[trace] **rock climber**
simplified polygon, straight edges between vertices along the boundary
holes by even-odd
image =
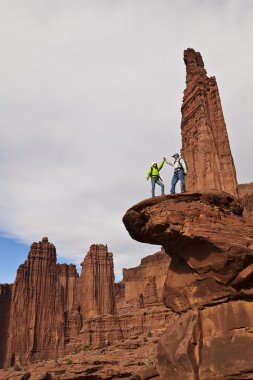
[[[161,195],[164,195],[164,185],[160,176],[159,173],[163,166],[165,161],[165,159],[163,159],[159,166],[158,166],[157,162],[152,162],[152,165],[148,171],[147,175],[147,179],[148,181],[149,177],[151,178],[152,192],[152,197],[156,196],[155,195],[155,185],[158,184],[161,188]]]
[[[169,160],[167,160],[164,156],[164,161],[168,164],[174,167],[174,174],[172,178],[171,187],[171,194],[175,194],[175,188],[178,181],[182,182],[181,183],[181,192],[185,192],[186,191],[185,182],[185,176],[187,173],[187,167],[185,161],[180,156],[177,152],[171,157],[175,158],[173,162]]]

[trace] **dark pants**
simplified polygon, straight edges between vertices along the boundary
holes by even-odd
[[[161,195],[164,195],[164,186],[163,182],[158,178],[160,177],[151,177],[152,191],[152,197],[156,196],[155,195],[155,184],[159,184],[157,185],[161,186]]]
[[[185,186],[185,184],[184,171],[181,169],[174,171],[174,173],[171,184],[172,185],[171,190],[171,194],[175,194],[175,188],[178,181],[180,180],[182,187],[181,192],[185,192],[186,191]]]

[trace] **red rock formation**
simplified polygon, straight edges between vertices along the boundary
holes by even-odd
[[[238,196],[236,174],[221,105],[218,88],[215,77],[208,78],[201,55],[192,49],[187,49],[184,53],[184,59],[186,66],[187,75],[182,108],[182,120],[181,124],[182,142],[182,156],[186,161],[188,168],[188,173],[186,181],[188,191],[201,191],[218,190],[227,192],[235,196]]]
[[[223,379],[228,380],[251,379],[253,371],[252,359],[253,351],[253,339],[252,334],[253,328],[252,317],[253,307],[252,302],[242,301],[232,301],[212,307],[206,308],[202,310],[191,310],[181,316],[163,335],[158,344],[158,351],[156,363],[156,368],[160,375],[160,380],[190,380],[194,379],[205,380]]]
[[[165,329],[169,322],[175,318],[172,312],[164,306],[156,306],[152,308],[151,307],[130,313],[113,316],[97,316],[83,321],[83,325],[81,337],[82,337],[82,346],[96,348],[101,348],[110,345],[114,345],[120,342],[123,342],[127,340],[136,340],[141,335],[154,330]]]
[[[48,238],[43,238],[41,242],[32,244],[28,257],[24,264],[20,265],[15,282],[12,286],[11,296],[9,288],[5,288],[5,293],[8,292],[9,307],[7,302],[1,313],[8,315],[8,326],[2,324],[5,336],[4,352],[1,356],[1,366],[9,366],[14,364],[14,362],[24,363],[38,359],[56,358],[64,354],[67,327],[71,324],[71,319],[68,321],[68,313],[72,307],[75,287],[75,283],[77,276],[75,266],[56,265],[56,251],[54,245],[48,242]]]
[[[252,246],[253,228],[246,224],[242,214],[243,210],[238,201],[225,193],[194,194],[187,193],[176,196],[166,196],[161,199],[155,198],[144,201],[131,208],[124,217],[124,222],[129,232],[134,239],[144,242],[163,245],[172,258],[165,284],[164,299],[166,305],[175,311],[182,311],[194,306],[209,304],[223,301],[235,296],[239,290],[242,292],[247,282],[251,281],[253,258]]]
[[[70,311],[66,313],[65,314],[65,344],[66,344],[65,348],[67,352],[73,352],[76,346],[80,345],[81,341],[80,337],[80,333],[82,328],[82,321],[80,311],[80,306],[77,302],[75,300]]]
[[[32,244],[28,257],[24,264],[19,267],[15,283],[11,285],[0,285],[0,336],[1,340],[0,359],[1,367],[11,366],[15,363],[23,364],[37,360],[61,357],[65,352],[71,353],[76,349],[84,346],[91,347],[101,347],[137,337],[153,328],[164,328],[172,313],[162,305],[162,291],[170,258],[162,251],[143,259],[140,267],[124,270],[124,278],[120,284],[114,284],[113,257],[105,245],[92,245],[82,264],[82,272],[79,278],[74,265],[56,264],[56,248],[49,242],[47,238],[43,238],[41,242]]]
[[[108,252],[107,246],[93,244],[90,249],[81,265],[82,269],[78,285],[78,298],[81,309],[82,318],[85,319],[99,315],[110,314],[115,314],[114,283],[113,257],[112,253]]]
[[[129,311],[138,310],[141,308],[151,305],[157,305],[162,303],[162,291],[166,277],[170,261],[170,257],[162,249],[162,251],[146,257],[141,260],[141,264],[137,267],[128,269],[123,269],[123,279],[121,283],[117,284],[116,297],[117,313],[123,313]],[[121,292],[121,296],[119,296],[119,292]]]
[[[8,335],[9,319],[10,314],[11,298],[11,293],[12,285],[7,284],[1,285],[0,283],[0,367],[1,369],[4,365],[5,359],[5,354],[7,342]]]
[[[203,194],[193,193],[153,198],[142,202],[128,210],[123,220],[131,236],[138,241],[163,245],[166,251],[172,257],[164,287],[164,303],[181,317],[165,332],[159,344],[157,360],[157,368],[161,380],[188,380],[197,379],[201,380],[228,379],[245,379],[244,374],[253,377],[251,359],[253,343],[251,315],[253,311],[253,226],[246,223],[243,213],[243,208],[237,199],[225,193],[212,192]],[[181,313],[187,311],[186,315]]]
[[[157,305],[158,301],[158,294],[156,284],[156,277],[154,276],[155,277],[149,276],[151,277],[148,277],[145,287],[143,295],[144,306]]]
[[[56,252],[54,246],[48,242],[47,238],[43,238],[41,242],[32,244],[28,257],[25,263],[18,268],[16,280],[13,286],[10,315],[10,322],[8,332],[8,339],[5,362],[7,366],[12,364],[17,360],[23,363],[27,361],[42,358],[56,357],[63,354],[64,350],[64,296],[63,289],[57,278]]]
[[[248,183],[250,184],[241,184],[238,186],[239,194],[239,198],[241,203],[244,207],[244,215],[247,222],[248,223],[253,223],[253,183]]]
[[[57,267],[57,275],[58,279],[64,290],[64,311],[71,311],[73,305],[75,301],[76,293],[77,280],[79,277],[76,268],[76,266],[72,264],[69,265],[65,264],[58,264]]]
[[[184,52],[187,74],[182,110],[182,153],[187,163],[189,172],[187,177],[188,193],[155,198],[144,201],[131,208],[123,218],[126,227],[132,237],[139,241],[163,246],[167,254],[171,256],[171,261],[164,287],[163,296],[165,304],[180,317],[168,328],[159,342],[156,365],[160,380],[181,380],[250,379],[253,375],[252,357],[253,343],[251,315],[253,311],[253,261],[252,184],[239,187],[240,197],[239,202],[235,171],[215,77],[208,79],[201,56],[192,49],[188,49]]]

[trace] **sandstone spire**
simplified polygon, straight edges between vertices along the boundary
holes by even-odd
[[[181,130],[182,136],[182,156],[186,160],[189,172],[186,181],[188,191],[196,191],[201,192],[211,190],[221,190],[238,197],[236,173],[230,147],[220,99],[219,92],[215,77],[207,77],[203,61],[200,53],[196,52],[192,49],[188,49],[184,51],[184,61],[186,65],[186,86],[181,110],[182,114]]]
[[[107,246],[100,244],[99,245],[93,244],[90,248],[82,264],[82,270],[79,281],[78,290],[78,294],[82,317],[84,319],[98,315],[109,314],[115,314],[114,295],[114,281],[113,258],[112,253],[108,252]]]
[[[0,284],[0,367],[1,369],[4,365],[5,361],[5,354],[7,342],[8,334],[9,319],[10,315],[11,299],[11,291],[12,285],[6,284]]]
[[[47,238],[43,238],[41,242],[32,244],[28,257],[24,264],[20,265],[15,282],[12,289],[12,297],[10,315],[9,330],[5,362],[5,365],[13,365],[17,358],[21,363],[43,357],[45,359],[51,357],[56,357],[63,354],[64,346],[64,298],[63,289],[57,278],[56,250],[53,244],[49,243]]]
[[[60,265],[56,263],[56,249],[48,240],[45,236],[40,242],[32,244],[26,261],[18,268],[16,279],[14,285],[0,285],[0,339],[1,344],[0,353],[0,367],[6,367],[11,366],[15,363],[23,364],[38,359],[42,359],[55,358],[63,355],[66,341],[69,337],[71,330],[80,328],[76,317],[76,326],[73,326],[72,306],[76,287],[76,282],[78,275],[74,265],[68,265],[64,264]]]

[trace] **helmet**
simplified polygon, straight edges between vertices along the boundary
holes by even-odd
[[[178,153],[174,153],[176,154],[172,155],[172,157],[177,158],[179,157],[179,154]]]
[[[152,165],[157,164],[157,162],[151,162],[153,163],[150,165],[154,166]]]

